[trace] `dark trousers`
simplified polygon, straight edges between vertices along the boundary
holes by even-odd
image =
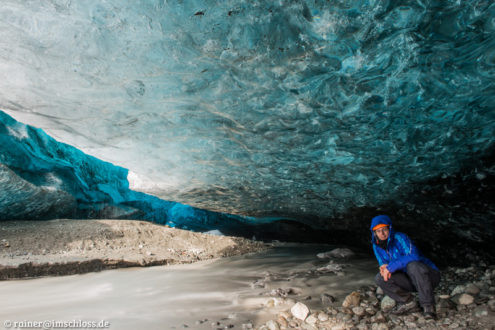
[[[388,281],[384,281],[383,277],[378,273],[375,278],[375,282],[384,292],[387,295],[398,302],[405,302],[411,299],[411,292],[417,291],[419,300],[421,306],[432,306],[435,304],[433,291],[440,281],[440,272],[418,261],[408,263],[405,273],[400,271],[393,273]]]

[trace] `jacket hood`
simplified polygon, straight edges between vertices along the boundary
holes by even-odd
[[[371,240],[373,244],[376,244],[376,239],[374,233],[372,229],[373,228],[377,225],[382,224],[388,225],[390,231],[388,239],[389,242],[392,236],[393,236],[392,223],[390,218],[386,215],[379,215],[372,218],[372,219],[370,227],[371,235]]]
[[[371,231],[376,225],[383,224],[390,226],[392,225],[391,219],[386,215],[379,215],[372,218],[370,229]]]

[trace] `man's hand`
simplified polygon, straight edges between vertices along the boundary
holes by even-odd
[[[385,265],[380,266],[380,273],[384,280],[384,281],[388,281],[393,273],[389,272],[387,268],[388,264],[383,264]]]

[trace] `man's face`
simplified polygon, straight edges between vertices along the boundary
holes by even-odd
[[[374,231],[376,236],[377,237],[381,240],[385,240],[388,239],[389,233],[389,227],[387,226],[388,227],[383,227],[378,229]]]

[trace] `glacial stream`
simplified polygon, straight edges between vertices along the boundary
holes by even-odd
[[[0,320],[5,328],[9,323],[14,329],[14,322],[46,322],[47,328],[55,329],[49,322],[94,322],[103,326],[106,321],[110,329],[179,329],[183,328],[202,329],[232,328],[240,330],[245,323],[258,325],[274,317],[274,313],[291,307],[294,301],[300,301],[315,309],[323,309],[320,299],[321,294],[326,293],[335,297],[339,305],[347,294],[363,285],[372,284],[376,268],[376,260],[367,256],[357,256],[347,259],[318,259],[317,253],[329,251],[336,247],[326,245],[278,244],[272,249],[260,253],[182,265],[123,269],[69,276],[0,282]],[[278,293],[291,290],[285,299],[277,295],[275,291],[281,288]]]

